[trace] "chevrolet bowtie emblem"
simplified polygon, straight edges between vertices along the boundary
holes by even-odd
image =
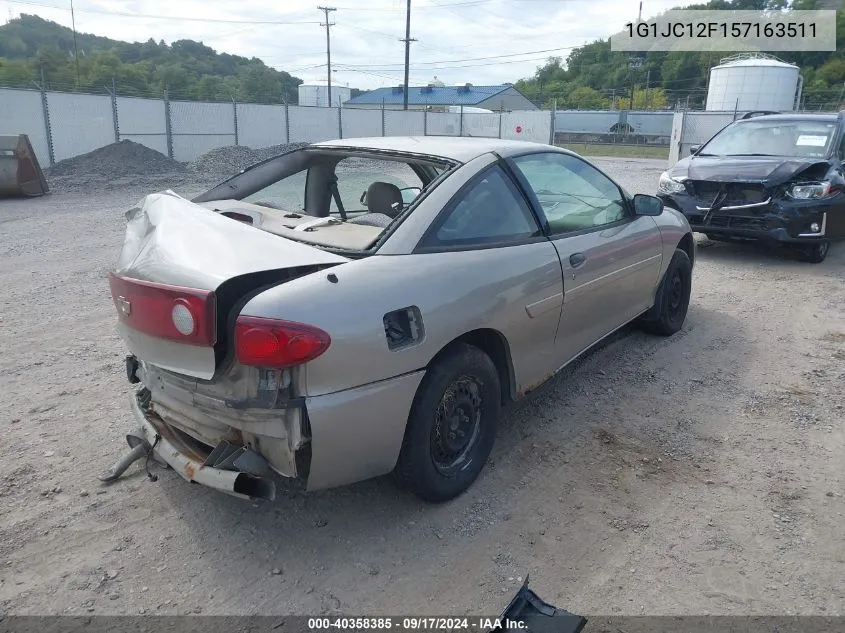
[[[118,309],[123,316],[129,316],[131,312],[131,302],[123,296],[119,296],[116,301]]]

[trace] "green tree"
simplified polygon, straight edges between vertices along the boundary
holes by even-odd
[[[160,95],[165,87],[169,87],[173,98],[227,100],[232,98],[277,103],[283,99],[296,104],[298,86],[301,80],[283,71],[277,71],[257,59],[216,52],[201,42],[190,40],[177,40],[170,45],[150,39],[142,43],[123,42],[84,33],[77,33],[77,49],[79,53],[79,73],[78,82],[72,30],[36,16],[23,15],[0,27],[0,86],[32,86],[34,82],[40,82],[43,73],[47,88],[58,90],[78,90],[101,93],[111,88],[113,79],[119,94],[143,96]]]
[[[609,100],[605,98],[596,90],[587,86],[580,86],[573,89],[567,96],[564,103],[565,108],[578,109],[602,109],[610,106]]]

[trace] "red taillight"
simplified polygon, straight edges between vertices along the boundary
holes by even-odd
[[[313,326],[288,321],[248,316],[239,316],[236,321],[234,334],[235,350],[238,361],[243,365],[272,368],[283,368],[298,365],[317,358],[327,350],[331,341],[327,333]]]
[[[110,278],[111,294],[120,319],[127,326],[149,335],[197,346],[213,346],[216,340],[216,315],[215,294],[210,291],[174,286],[127,278],[111,273]]]

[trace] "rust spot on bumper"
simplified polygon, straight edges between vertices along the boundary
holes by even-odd
[[[196,471],[195,466],[193,462],[188,462],[184,468],[184,473],[188,479],[194,480],[193,479],[195,475]]]

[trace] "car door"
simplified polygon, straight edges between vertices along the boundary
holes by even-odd
[[[628,198],[610,178],[581,158],[560,152],[535,152],[513,157],[510,161],[546,224],[546,229],[560,257],[563,275],[564,301],[556,337],[556,348],[562,363],[567,362],[605,336],[643,312],[651,305],[661,266],[662,252],[660,233],[653,218],[635,216]]]
[[[514,373],[514,387],[521,393],[539,384],[557,367],[554,343],[563,297],[560,261],[555,248],[544,234],[529,202],[512,177],[499,163],[494,163],[475,176],[459,191],[434,220],[412,255],[421,271],[433,263],[446,282],[438,285],[436,299],[419,296],[418,301],[426,321],[426,337],[436,349],[449,341],[456,333],[480,329],[497,331],[505,337]]]

